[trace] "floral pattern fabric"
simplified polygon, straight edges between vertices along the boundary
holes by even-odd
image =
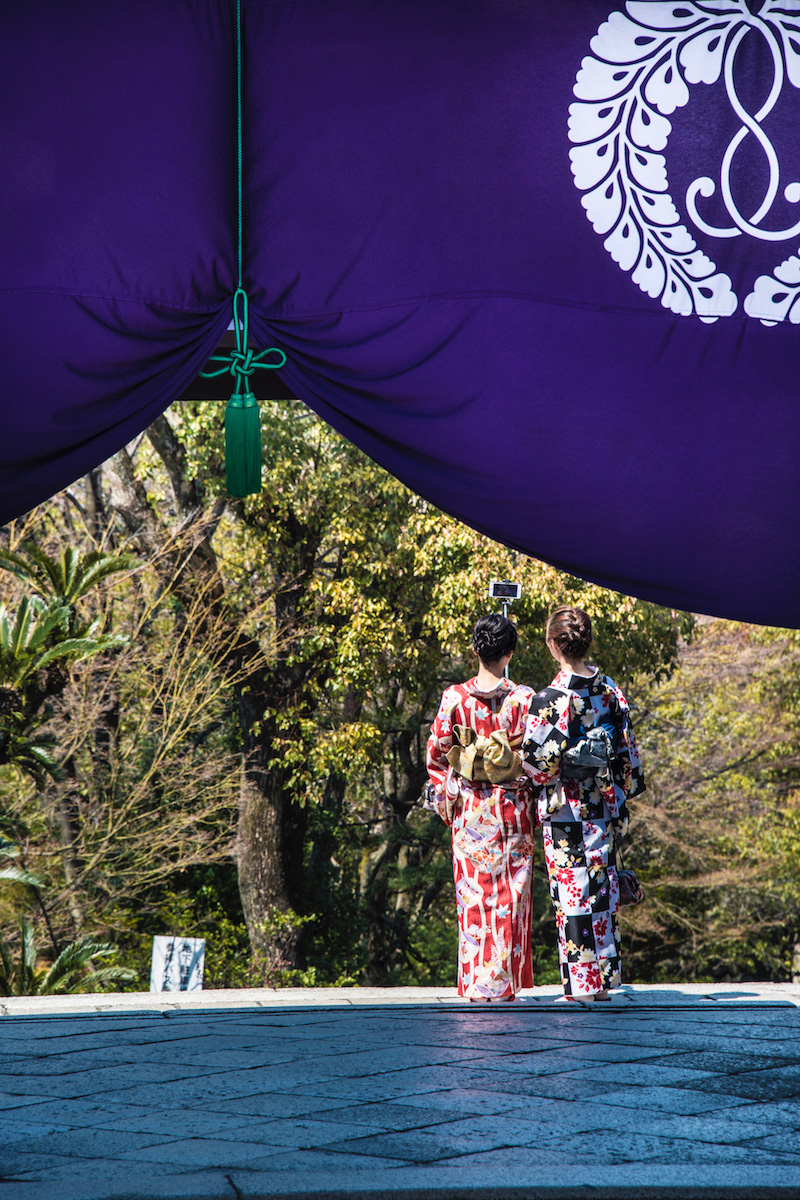
[[[426,748],[430,785],[426,806],[436,811],[452,829],[453,867],[459,929],[458,994],[473,999],[499,999],[512,997],[519,989],[533,985],[531,945],[531,883],[533,860],[532,790],[524,775],[515,781],[498,784],[471,781],[458,774],[446,758],[453,745],[453,727],[465,725],[486,738],[499,727],[499,715],[504,701],[515,690],[505,679],[490,693],[479,691],[475,679],[445,690]]]
[[[566,995],[585,996],[621,985],[618,881],[615,851],[628,823],[628,800],[644,790],[644,779],[626,699],[614,681],[598,672],[588,678],[561,671],[549,687],[538,693],[518,687],[507,700],[500,718],[512,747],[523,750],[525,770],[538,790],[538,814],[542,824],[545,856],[558,936],[562,982]],[[611,734],[615,753],[608,771],[583,779],[569,779],[562,771],[564,751],[600,724]]]

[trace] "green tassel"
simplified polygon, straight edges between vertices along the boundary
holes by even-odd
[[[239,497],[257,494],[261,489],[262,458],[260,412],[256,398],[250,391],[243,394],[235,393],[230,397],[225,412],[225,441],[226,483],[228,494]]]

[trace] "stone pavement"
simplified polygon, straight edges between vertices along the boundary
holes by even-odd
[[[533,989],[512,1005],[469,1005],[440,989],[336,989],[204,993],[187,996],[122,995],[0,999],[0,1200],[253,1200],[258,1197],[387,1197],[419,1200],[616,1198],[681,1197],[800,1197],[800,987],[741,984],[737,987],[625,988],[608,1005],[566,1005],[552,988]]]

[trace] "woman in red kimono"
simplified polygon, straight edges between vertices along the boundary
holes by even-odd
[[[480,665],[474,678],[445,690],[427,745],[428,784],[426,802],[452,829],[453,865],[459,929],[458,994],[473,1001],[512,1000],[520,988],[533,986],[531,950],[531,882],[533,855],[532,791],[522,771],[520,757],[510,749],[505,732],[499,729],[500,707],[515,688],[503,676],[518,641],[515,626],[506,618],[492,613],[476,622],[472,644]]]

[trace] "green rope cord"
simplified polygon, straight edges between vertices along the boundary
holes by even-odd
[[[255,354],[249,347],[249,300],[243,285],[243,92],[241,0],[236,1],[237,122],[237,286],[232,299],[235,348],[229,355],[213,355],[209,361],[223,364],[215,369],[200,371],[201,378],[213,378],[229,373],[234,377],[235,387],[226,407],[226,472],[228,491],[237,497],[253,494],[260,490],[261,462],[260,419],[258,405],[249,385],[249,379],[256,369],[281,369],[287,362],[286,354],[277,347],[270,347]],[[267,355],[278,355],[277,361],[263,361]]]
[[[243,271],[243,166],[242,71],[241,7],[241,0],[237,0],[236,7],[236,41],[237,63],[237,177],[238,199],[237,289],[242,289]],[[236,300],[234,295],[234,310]]]

